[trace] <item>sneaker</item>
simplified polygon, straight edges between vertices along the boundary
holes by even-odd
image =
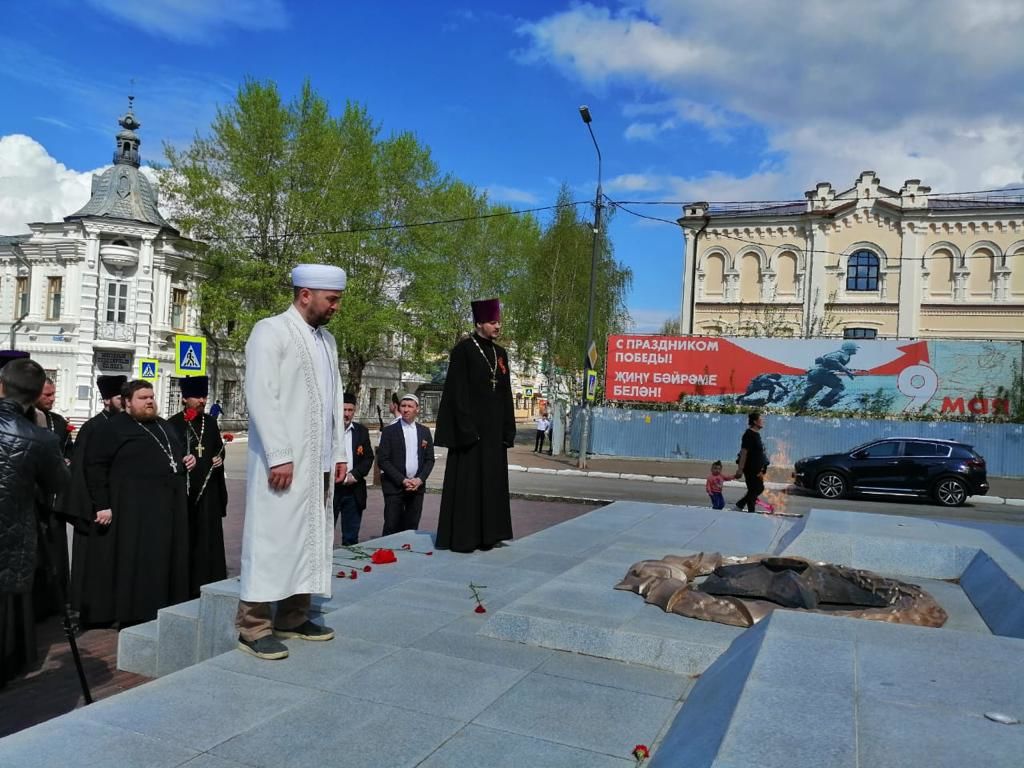
[[[289,656],[289,652],[286,646],[278,640],[273,637],[268,635],[249,642],[239,635],[237,649],[262,659],[269,660],[283,659]]]
[[[317,625],[311,621],[307,620],[303,624],[291,629],[281,629],[274,626],[273,633],[276,638],[293,639],[299,639],[313,641],[327,641],[331,640],[335,637],[335,633],[333,629]]]

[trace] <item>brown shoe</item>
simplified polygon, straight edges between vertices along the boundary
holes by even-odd
[[[286,639],[299,639],[313,641],[327,641],[331,640],[335,637],[335,633],[333,629],[317,625],[308,619],[303,624],[291,629],[283,629],[276,627],[273,628],[274,637]]]

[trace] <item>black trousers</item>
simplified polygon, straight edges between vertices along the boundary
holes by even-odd
[[[336,488],[334,499],[334,520],[336,526],[340,518],[342,539],[340,543],[344,546],[350,546],[358,543],[362,515],[362,511],[358,506],[355,498],[352,494],[339,492]]]
[[[546,432],[542,430],[536,430],[535,445],[534,452],[542,452],[544,444]]]
[[[754,513],[757,499],[764,490],[764,481],[761,473],[744,473],[744,479],[746,486],[746,493],[741,499],[736,502],[737,507],[742,508],[746,506],[748,512]]]
[[[395,533],[407,530],[416,530],[419,524],[422,510],[424,493],[405,492],[384,496],[384,523],[382,537]]]

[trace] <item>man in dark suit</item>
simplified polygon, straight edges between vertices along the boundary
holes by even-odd
[[[343,410],[344,428],[344,439],[349,470],[342,482],[336,484],[333,503],[335,525],[341,520],[342,545],[346,546],[358,544],[362,514],[367,504],[366,476],[372,471],[374,455],[368,429],[361,424],[353,421],[356,403],[355,395],[345,392]]]
[[[432,436],[429,429],[415,422],[419,408],[419,399],[414,395],[405,393],[400,400],[399,407],[401,420],[388,426],[383,430],[378,452],[378,461],[381,471],[381,484],[385,502],[383,536],[406,530],[415,530],[418,526],[421,514],[426,481],[433,468],[435,459]]]

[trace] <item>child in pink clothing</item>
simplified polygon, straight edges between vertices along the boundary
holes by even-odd
[[[723,492],[724,477],[722,474],[722,465],[721,461],[715,461],[711,467],[711,473],[706,481],[706,489],[712,504],[712,508],[716,510],[724,509],[725,503]]]

